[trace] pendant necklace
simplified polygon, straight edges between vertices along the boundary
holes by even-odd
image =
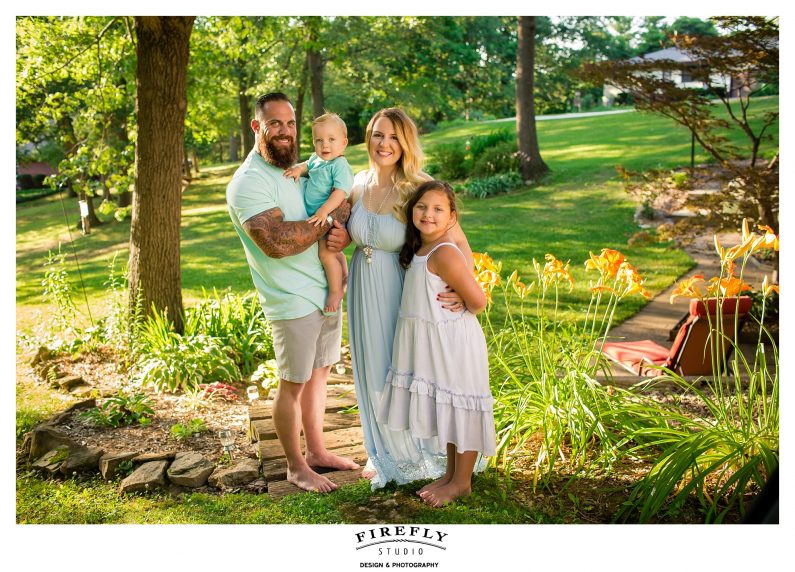
[[[373,247],[371,246],[372,238],[371,234],[372,230],[372,224],[368,224],[367,242],[363,248],[363,251],[365,258],[367,264],[372,264]],[[365,203],[368,211],[377,215],[379,214],[386,201],[392,194],[395,188],[395,184],[393,183],[391,188],[384,196],[377,210],[373,212],[370,208],[372,205],[373,186],[369,186],[370,197],[369,198],[369,206]]]

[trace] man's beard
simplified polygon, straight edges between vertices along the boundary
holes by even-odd
[[[286,169],[294,165],[297,161],[297,150],[294,138],[290,137],[290,144],[287,146],[278,146],[274,144],[273,138],[265,142],[268,161],[277,167]]]

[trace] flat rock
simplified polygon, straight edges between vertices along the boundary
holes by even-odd
[[[30,362],[30,366],[35,366],[39,364],[50,360],[53,356],[51,351],[45,346],[40,346],[37,351],[36,355],[34,356]]]
[[[218,468],[209,476],[209,485],[219,488],[231,488],[243,486],[255,480],[259,475],[259,461],[247,458],[227,468]]]
[[[58,473],[61,467],[69,454],[69,447],[65,445],[62,445],[47,452],[32,464],[32,467],[46,472],[53,476]]]
[[[166,483],[166,470],[169,464],[168,460],[158,460],[144,463],[139,467],[130,475],[121,481],[120,492],[124,493],[128,493],[147,490],[158,487],[163,487]]]
[[[117,475],[120,464],[125,461],[131,460],[140,454],[137,452],[126,451],[128,452],[115,452],[107,453],[99,459],[99,470],[103,479],[108,480],[113,480]]]
[[[38,459],[46,453],[60,446],[64,445],[71,449],[79,446],[76,442],[64,433],[48,425],[40,425],[31,429],[30,436],[30,443],[29,458],[32,462]]]
[[[94,472],[98,470],[98,466],[99,460],[104,453],[102,449],[95,447],[78,446],[70,450],[67,458],[59,469],[61,473],[68,476],[74,473],[79,473]]]
[[[81,376],[73,375],[66,375],[55,379],[55,383],[59,386],[58,387],[64,390],[69,391],[73,388],[80,385],[86,385],[85,381]]]
[[[157,452],[143,453],[138,455],[132,459],[133,462],[138,463],[146,463],[152,461],[156,461],[165,460],[169,461],[174,459],[176,455],[176,451],[165,451],[163,452]]]
[[[87,397],[93,394],[96,388],[88,384],[84,383],[73,387],[69,389],[69,393],[77,397]]]
[[[195,452],[179,452],[167,472],[168,479],[174,484],[187,487],[196,488],[204,486],[207,482],[209,476],[214,472],[214,465],[199,453]]]
[[[57,425],[69,417],[75,412],[89,409],[97,406],[96,399],[92,398],[90,399],[86,399],[78,402],[61,412],[55,414],[51,416],[42,423],[42,425]]]

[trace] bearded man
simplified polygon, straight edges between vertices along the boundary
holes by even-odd
[[[306,222],[303,184],[284,176],[284,170],[297,162],[295,111],[286,95],[275,91],[257,99],[254,119],[250,122],[256,138],[255,147],[235,173],[226,190],[228,211],[244,249],[251,274],[265,314],[272,325],[274,347],[280,378],[280,382],[272,413],[274,425],[287,460],[287,480],[306,491],[330,492],[338,487],[312,468],[356,469],[360,467],[352,460],[334,455],[325,448],[323,441],[323,423],[326,395],[326,384],[331,365],[339,360],[341,336],[341,311],[328,316],[323,312],[328,285],[318,254],[317,241],[333,224],[316,226]],[[330,217],[345,224],[350,212],[348,203],[344,202]],[[301,453],[300,434],[302,427],[306,443],[306,456]]]

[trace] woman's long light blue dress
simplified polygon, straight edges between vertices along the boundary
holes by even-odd
[[[380,403],[392,357],[393,344],[402,293],[405,270],[399,264],[398,255],[405,239],[405,226],[390,213],[377,215],[366,208],[362,198],[354,204],[348,224],[348,230],[356,247],[350,263],[347,301],[349,333],[354,379],[366,450],[369,456],[368,465],[378,472],[371,482],[373,489],[380,488],[390,481],[402,484],[422,479],[437,478],[444,474],[446,463],[446,447],[440,447],[437,438],[425,440],[413,438],[407,430],[393,431],[377,423],[375,411]],[[372,262],[367,264],[363,250],[366,243],[373,247]],[[361,184],[368,173],[359,173],[354,184]]]

